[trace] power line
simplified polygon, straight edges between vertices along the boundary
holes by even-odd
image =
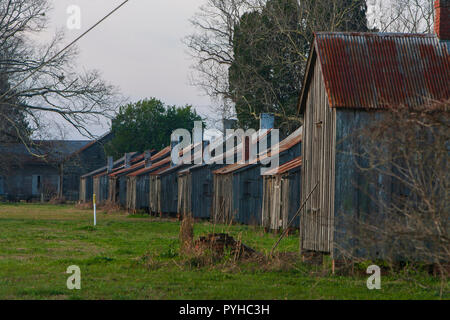
[[[0,96],[0,100],[2,99],[9,93],[17,88],[27,80],[30,78],[46,65],[51,62],[55,59],[65,51],[72,46],[100,24],[107,19],[123,6],[128,2],[131,0],[125,0],[118,6],[97,22],[87,30],[70,43],[57,53],[51,58],[36,68],[35,70],[13,87],[11,88],[2,95]]]

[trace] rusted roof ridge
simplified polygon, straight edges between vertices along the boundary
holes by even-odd
[[[172,147],[168,146],[166,147],[151,157],[152,162],[153,160],[157,160],[163,157],[167,154],[171,152],[171,148]]]
[[[290,171],[298,168],[301,167],[302,163],[302,158],[301,156],[299,157],[294,159],[276,168],[270,170],[265,173],[264,172],[264,176],[271,176],[283,174]]]
[[[440,100],[448,98],[450,94],[449,55],[445,44],[440,42],[435,36],[425,35],[348,33],[316,33],[315,47],[321,64],[324,81],[331,107],[378,109],[401,105],[419,105],[425,103],[427,99]]]
[[[268,152],[266,151],[260,154],[257,158],[252,160],[245,163],[240,163],[232,164],[214,171],[213,173],[218,175],[223,174],[228,174],[234,172],[243,168],[249,167],[255,165],[262,160],[272,156],[271,148]],[[272,155],[274,156],[280,154],[290,149],[302,141],[302,137],[303,127],[300,127],[285,139],[278,144],[278,151]]]
[[[221,159],[224,160],[228,157],[234,156],[237,152],[239,156],[239,154],[238,150],[241,150],[244,142],[240,142],[235,148],[228,150],[227,150],[223,153],[211,159],[211,162],[216,162]],[[262,134],[260,134],[261,130],[258,130],[252,137],[252,142],[257,143],[267,136],[268,136],[272,129],[267,129],[269,130],[264,130],[263,129]],[[234,142],[233,145],[234,147]]]
[[[434,35],[389,33],[325,32],[315,33],[315,38],[307,69],[299,102],[299,112],[303,112],[306,102],[314,68],[312,67],[316,62],[320,64],[330,107],[337,108],[372,109],[376,110],[403,105],[410,106],[416,106],[425,104],[430,101],[442,101],[448,99],[450,95],[450,43],[440,40]]]
[[[152,172],[153,172],[160,167],[166,165],[164,164],[170,163],[171,159],[172,158],[168,157],[166,158],[153,164],[152,165],[152,166],[147,168],[143,168],[139,170],[129,174],[128,176],[137,176]]]
[[[124,168],[108,175],[111,177],[114,177],[125,174],[129,172],[134,171],[138,169],[141,169],[142,166],[145,166],[145,161],[141,161],[127,168]]]

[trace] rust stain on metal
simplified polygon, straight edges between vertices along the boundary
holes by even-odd
[[[271,149],[270,151],[261,153],[257,158],[252,160],[245,163],[238,163],[229,165],[223,168],[217,170],[212,173],[217,174],[215,175],[227,174],[258,163],[260,161],[269,157],[275,156],[290,149],[302,141],[303,134],[302,133],[302,126],[292,134],[278,144],[278,151],[272,153]]]
[[[314,46],[323,71],[323,75],[329,101],[331,107],[336,107],[375,109],[386,108],[390,106],[423,104],[427,99],[440,100],[448,99],[450,95],[450,58],[448,44],[440,41],[434,35],[361,33],[317,33]]]
[[[127,176],[138,176],[144,174],[148,172],[157,173],[161,171],[159,170],[155,171],[156,168],[163,166],[166,164],[171,162],[171,158],[169,157],[166,158],[158,162],[154,163],[151,167],[147,168],[143,168],[132,173]],[[169,167],[165,167],[166,170]]]
[[[278,167],[268,171],[263,175],[267,176],[280,175],[288,172],[294,169],[299,168],[302,164],[302,157],[298,157]]]

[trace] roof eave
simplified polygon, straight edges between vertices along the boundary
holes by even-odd
[[[316,40],[315,37],[311,46],[310,53],[309,55],[302,86],[301,93],[299,97],[298,105],[297,110],[297,116],[301,114],[303,114],[305,108],[306,102],[308,96],[309,86],[310,86],[314,68],[311,66],[314,66],[317,59],[316,44]]]

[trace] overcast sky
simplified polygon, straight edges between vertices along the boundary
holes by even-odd
[[[181,40],[193,30],[188,21],[206,0],[130,0],[127,4],[76,44],[80,50],[79,67],[87,69],[97,69],[101,71],[104,79],[114,85],[120,87],[122,93],[133,101],[149,97],[156,97],[169,104],[183,105],[192,104],[200,114],[207,114],[211,101],[197,88],[189,85],[190,67],[192,63]],[[57,29],[65,31],[67,42],[71,41],[91,26],[124,0],[53,0],[54,9],[50,14],[50,25],[47,33],[43,38],[50,37]],[[66,27],[69,16],[66,9],[73,4],[81,7],[81,30],[70,30]],[[108,130],[108,125],[92,127],[94,134],[101,134]],[[81,138],[78,134],[71,130],[66,138],[76,139]]]

